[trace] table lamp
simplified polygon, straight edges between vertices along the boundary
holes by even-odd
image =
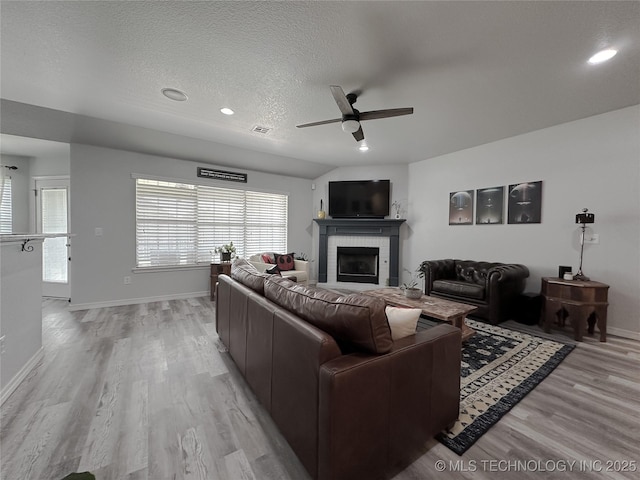
[[[589,277],[585,276],[582,271],[583,257],[585,237],[586,224],[590,224],[594,223],[595,217],[593,213],[588,213],[588,208],[583,208],[582,213],[576,214],[575,219],[575,223],[581,224],[581,239],[580,262],[578,272],[574,275],[573,279],[580,281],[590,281]]]

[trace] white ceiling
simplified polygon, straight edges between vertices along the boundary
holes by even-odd
[[[74,141],[267,171],[292,172],[297,176],[313,178],[337,166],[410,163],[531,131],[640,103],[640,2],[593,1],[456,2],[15,2],[1,1],[1,61],[2,133],[20,134],[21,129],[50,140]],[[332,84],[363,92],[355,105],[361,111],[414,106],[415,115],[362,122],[369,152],[359,152],[354,137],[341,131],[339,123],[303,129],[294,125],[340,117],[328,86]],[[616,47],[620,53],[609,62],[593,67],[585,61],[603,47]],[[171,102],[159,93],[163,87],[175,87],[189,94],[188,102]],[[266,136],[250,131],[255,124],[273,129]],[[225,105],[237,112],[229,118],[218,111]],[[25,128],[26,118],[38,127]],[[34,110],[31,105],[58,111]]]

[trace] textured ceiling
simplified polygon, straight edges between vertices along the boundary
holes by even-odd
[[[298,176],[312,178],[336,166],[408,163],[640,103],[640,2],[479,2],[13,2],[1,1],[1,96],[15,118],[3,114],[2,133],[19,133],[25,121],[23,103],[60,111],[36,116],[40,125],[30,135],[65,141],[75,141],[185,158],[269,171],[292,171]],[[362,122],[369,152],[359,152],[352,136],[341,131],[339,123],[298,130],[294,125],[340,117],[328,86],[332,84],[363,92],[355,106],[362,111],[413,106],[416,112],[411,116]],[[585,62],[591,54],[608,45],[619,49],[619,54],[606,64],[591,66]],[[171,102],[159,93],[163,87],[175,87],[189,94],[188,102]],[[257,124],[271,129],[265,136],[250,131]],[[229,118],[218,111],[225,105],[237,112]],[[166,148],[159,140],[158,131],[170,134]],[[44,124],[50,116],[50,123],[68,122],[67,129]],[[64,112],[80,115],[74,122]],[[228,146],[240,147],[233,156]]]

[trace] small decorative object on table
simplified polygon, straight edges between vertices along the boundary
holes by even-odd
[[[423,293],[422,289],[417,288],[418,284],[418,278],[422,278],[425,274],[421,270],[417,270],[413,272],[405,268],[404,270],[410,275],[410,280],[402,284],[401,288],[407,298],[415,299],[419,299]]]
[[[217,247],[215,247],[214,252],[220,254],[222,262],[229,262],[234,257],[236,253],[236,249],[232,241],[230,243]]]
[[[400,202],[396,200],[392,204],[392,206],[395,212],[395,217],[396,219],[400,219],[401,218],[402,206]]]

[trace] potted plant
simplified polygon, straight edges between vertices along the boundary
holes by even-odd
[[[236,253],[236,249],[232,241],[229,243],[221,246],[215,247],[214,252],[219,253],[221,257],[221,261],[225,262],[229,262],[234,257]]]
[[[414,299],[418,299],[422,296],[423,292],[421,288],[417,288],[419,283],[418,279],[424,277],[424,272],[418,269],[414,273],[405,268],[403,270],[408,273],[410,277],[409,281],[402,284],[401,288],[404,292],[404,295],[408,298]]]

